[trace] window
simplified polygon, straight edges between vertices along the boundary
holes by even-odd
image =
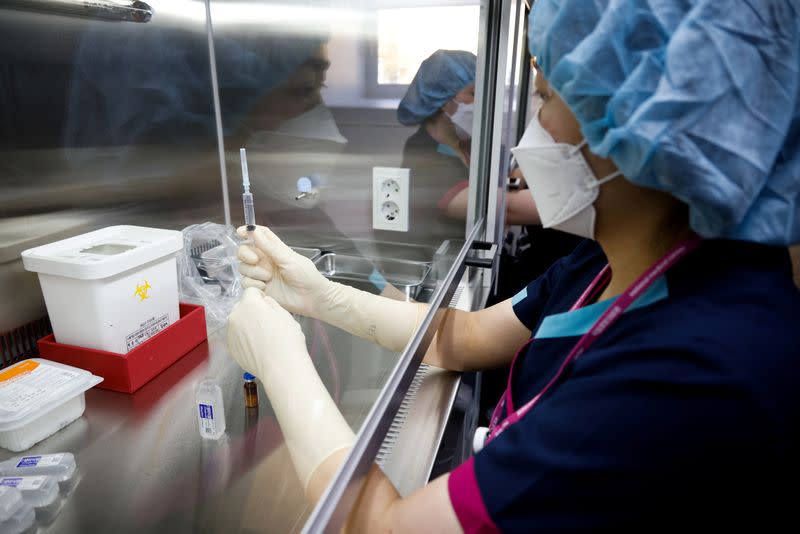
[[[480,5],[440,5],[436,6],[390,8],[378,9],[376,15],[376,42],[369,44],[366,56],[366,93],[368,97],[383,98],[401,98],[422,61],[439,49],[464,50],[477,54],[479,31]]]

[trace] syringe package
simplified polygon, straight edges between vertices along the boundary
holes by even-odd
[[[69,453],[60,453],[56,454],[18,456],[0,463],[0,476],[19,476],[50,475],[56,478],[59,483],[68,483],[73,476],[76,470],[76,463],[73,454]]]

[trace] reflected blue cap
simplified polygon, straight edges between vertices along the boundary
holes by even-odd
[[[420,66],[397,110],[397,116],[400,123],[407,126],[419,124],[434,114],[460,91],[475,81],[476,65],[476,56],[470,52],[454,50],[438,50],[425,60]]]

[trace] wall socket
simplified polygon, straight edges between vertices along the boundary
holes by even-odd
[[[406,168],[373,167],[373,229],[407,232],[409,224],[409,196],[410,170]]]

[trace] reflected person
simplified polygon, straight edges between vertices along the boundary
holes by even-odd
[[[470,52],[454,50],[438,50],[422,62],[397,109],[398,122],[406,126],[418,126],[417,131],[405,141],[401,167],[411,169],[411,190],[408,240],[437,247],[445,239],[463,238],[465,216],[450,213],[454,198],[467,188],[469,175],[470,143],[472,129],[475,82],[476,56]],[[377,237],[383,237],[379,231]]]
[[[246,147],[256,209],[256,219],[264,223],[284,228],[293,244],[317,247],[327,244],[319,240],[326,239],[336,243],[347,242],[348,238],[337,230],[324,208],[324,188],[330,185],[348,140],[340,132],[331,112],[323,101],[321,93],[329,65],[327,38],[301,38],[293,36],[273,40],[273,35],[266,42],[255,38],[245,41],[240,38],[230,40],[223,49],[221,61],[229,60],[220,74],[221,106],[235,112],[223,115],[223,123],[230,134],[226,143],[229,149],[226,158],[231,191],[239,191],[242,185],[238,147]],[[311,189],[302,196],[301,182],[310,183]],[[233,214],[239,212],[236,200],[232,199]],[[246,101],[242,95],[254,95]]]

